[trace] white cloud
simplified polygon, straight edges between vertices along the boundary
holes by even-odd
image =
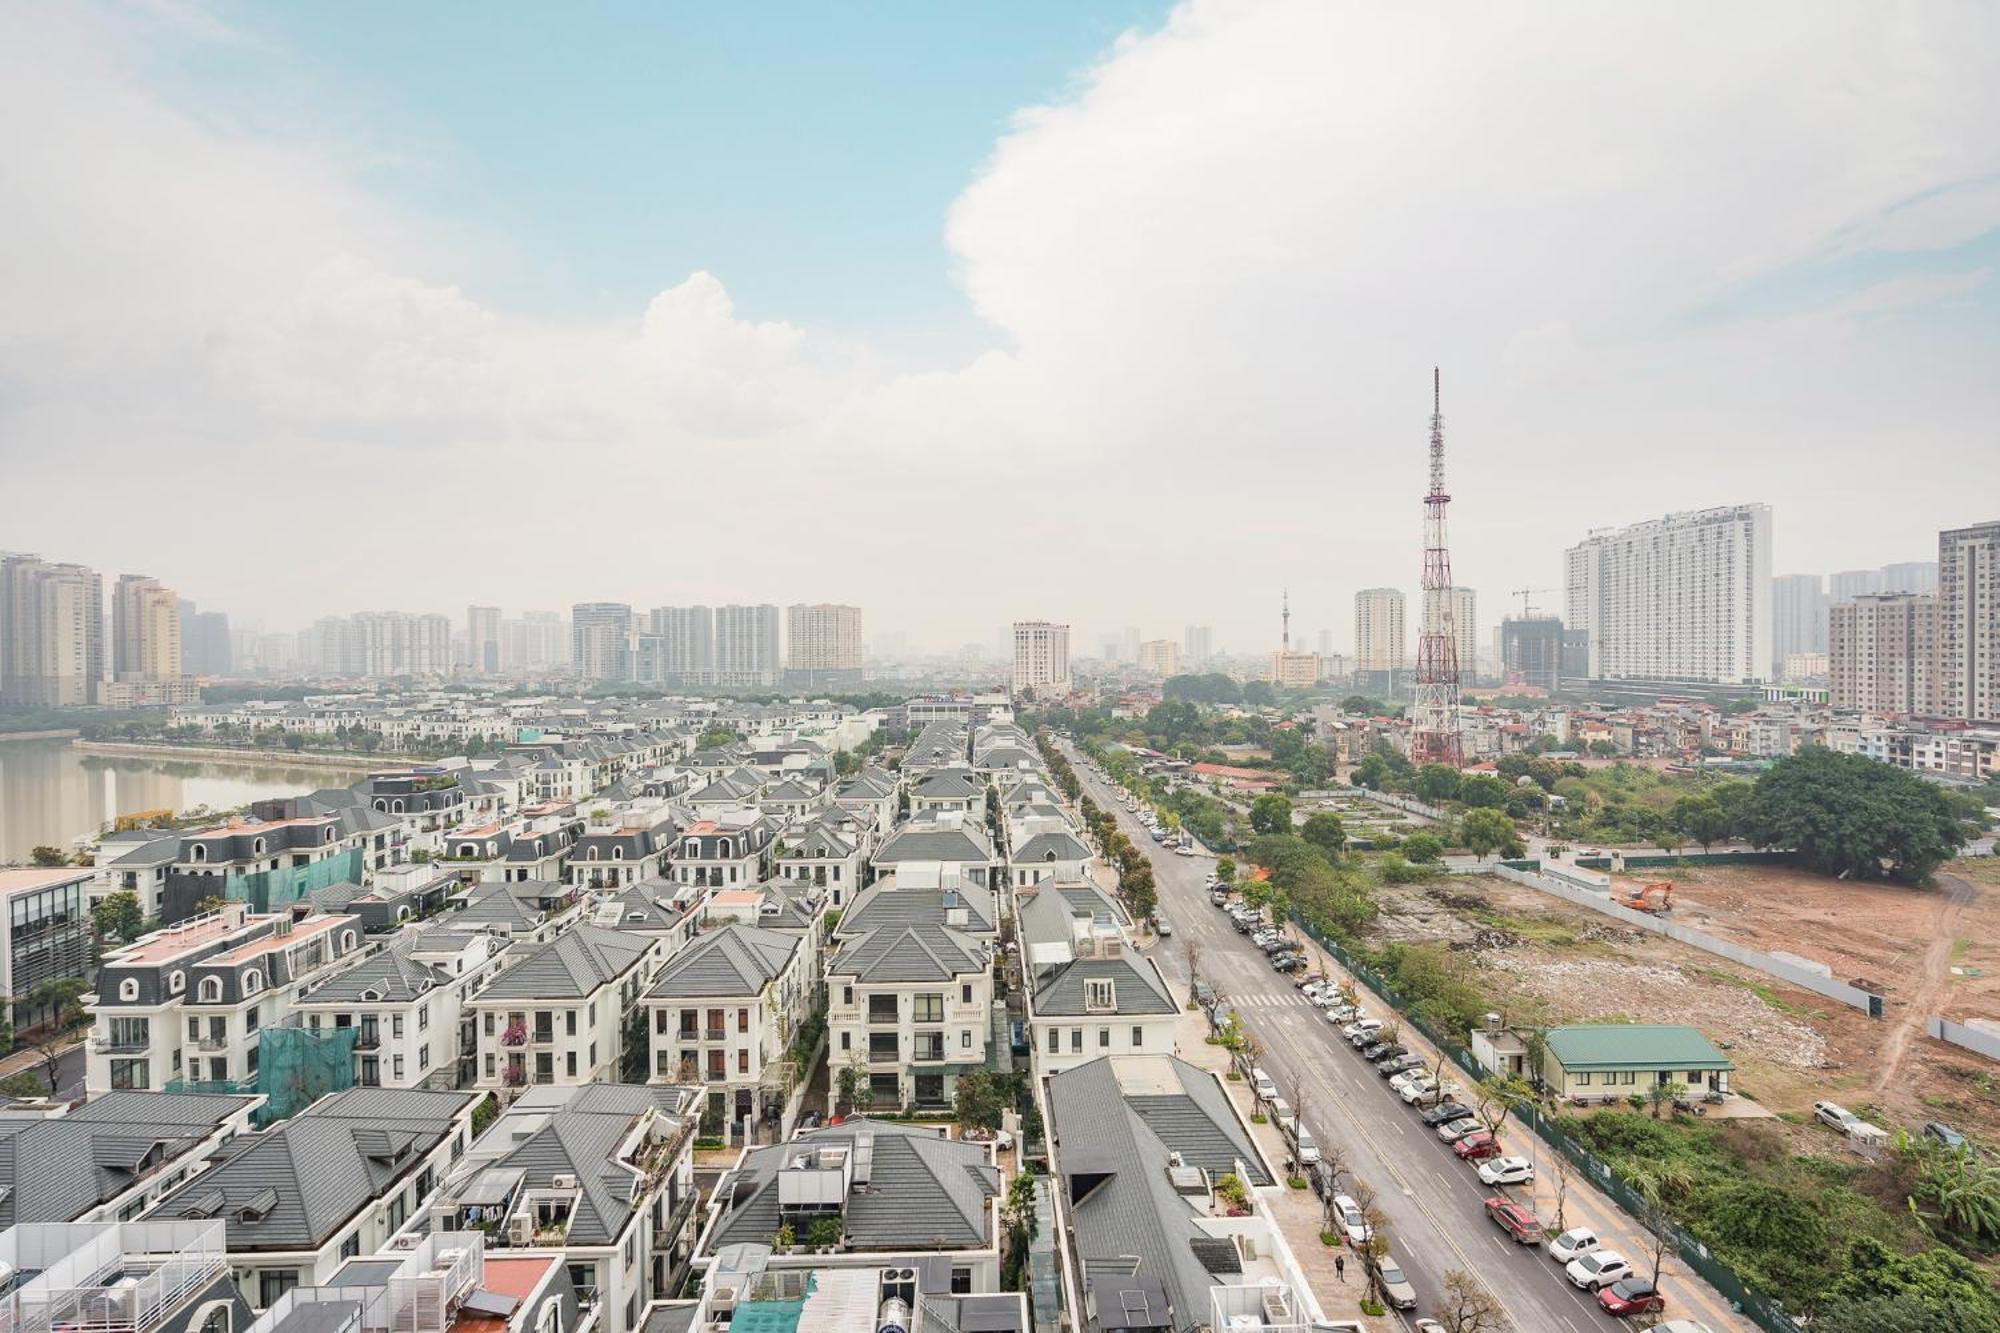
[[[12,12],[0,50],[0,118],[47,130],[11,140],[0,184],[0,519],[9,542],[170,576],[206,603],[259,608],[273,623],[363,605],[556,604],[573,597],[853,597],[921,640],[981,638],[1014,613],[1069,615],[1080,631],[1207,619],[1243,648],[1269,635],[1271,588],[1289,579],[1303,629],[1345,625],[1353,587],[1414,580],[1429,365],[1445,364],[1459,571],[1497,619],[1506,587],[1550,585],[1558,551],[1586,527],[1688,505],[1765,498],[1778,505],[1780,564],[1811,569],[1919,556],[1939,525],[1991,517],[1962,507],[2000,468],[1970,423],[1992,419],[1994,338],[1936,337],[1925,312],[1989,295],[1983,270],[1882,276],[1781,321],[1697,317],[1771,272],[1970,242],[2000,215],[2000,93],[1983,67],[2000,19],[1981,4],[1456,8],[1193,0],[1156,33],[1123,38],[1060,105],[1024,109],[952,209],[947,234],[966,295],[1002,345],[955,371],[911,375],[795,324],[739,318],[722,276],[696,271],[624,320],[564,324],[488,307],[466,293],[453,238],[370,197],[327,146],[254,134],[171,108],[120,57],[119,25],[73,10]],[[364,549],[427,521],[484,526],[483,559],[439,582],[405,586],[399,566],[348,560],[330,585],[285,551],[245,563],[237,532],[161,508],[177,487],[215,502],[240,481],[326,540]],[[46,499],[87,477],[103,523],[79,528]],[[1866,475],[1891,443],[1900,463],[1889,489],[1802,480]]]

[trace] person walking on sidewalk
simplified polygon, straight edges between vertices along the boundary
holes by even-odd
[[[1344,1254],[1337,1252],[1334,1257],[1337,1279],[1344,1284],[1345,1279],[1344,1274],[1345,1265]]]

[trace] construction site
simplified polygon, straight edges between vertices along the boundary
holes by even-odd
[[[1923,1021],[1934,1012],[1962,1021],[2000,1019],[2000,862],[1985,860],[1954,865],[1930,889],[1853,883],[1780,867],[1675,867],[1670,881],[1659,872],[1613,876],[1613,899],[1642,910],[1666,909],[1670,919],[1764,952],[1786,954],[1886,997],[1886,1016],[1878,1019],[1696,947],[1656,935],[1523,885],[1483,875],[1380,889],[1371,943],[1434,943],[1467,960],[1465,977],[1509,1023],[1544,1025],[1578,1022],[1688,1023],[1699,1028],[1739,1066],[1733,1086],[1772,1114],[1803,1115],[1824,1097],[1878,1111],[1877,1123],[1914,1130],[1935,1119],[1980,1137],[2000,1138],[2000,1064],[1927,1037]]]

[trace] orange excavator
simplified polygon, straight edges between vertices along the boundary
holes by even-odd
[[[1675,886],[1672,881],[1655,881],[1633,888],[1621,888],[1616,900],[1619,905],[1635,910],[1657,915],[1669,913]]]

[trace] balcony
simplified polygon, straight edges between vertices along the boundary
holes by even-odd
[[[941,1038],[934,1041],[918,1041],[915,1045],[912,1056],[912,1063],[943,1063],[946,1058],[946,1048]]]
[[[536,1029],[533,1033],[532,1039],[535,1044],[552,1044],[555,1040],[554,1029]]]
[[[510,1026],[501,1033],[500,1038],[501,1045],[507,1047],[521,1047],[526,1045],[528,1040],[527,1029],[523,1026]]]
[[[208,1035],[195,1038],[192,1043],[197,1050],[209,1053],[222,1053],[230,1049],[230,1044],[225,1036]]]
[[[0,1333],[41,1333],[54,1328],[70,1333],[142,1333],[163,1323],[189,1298],[228,1274],[222,1221],[194,1221],[61,1224],[27,1224],[0,1235],[0,1258],[18,1278],[0,1302]]]
[[[379,1030],[371,1028],[364,1028],[359,1030],[354,1044],[355,1051],[374,1051],[380,1048],[380,1039]]]
[[[116,1056],[121,1055],[142,1055],[148,1053],[151,1048],[149,1041],[101,1037],[93,1035],[88,1043],[91,1052]]]
[[[712,1027],[702,1029],[701,1040],[709,1042],[718,1042],[726,1040],[729,1030],[725,1027]]]
[[[895,1026],[899,1020],[899,1014],[895,1009],[881,1010],[871,1005],[868,1012],[867,1021],[869,1025],[878,1026]]]

